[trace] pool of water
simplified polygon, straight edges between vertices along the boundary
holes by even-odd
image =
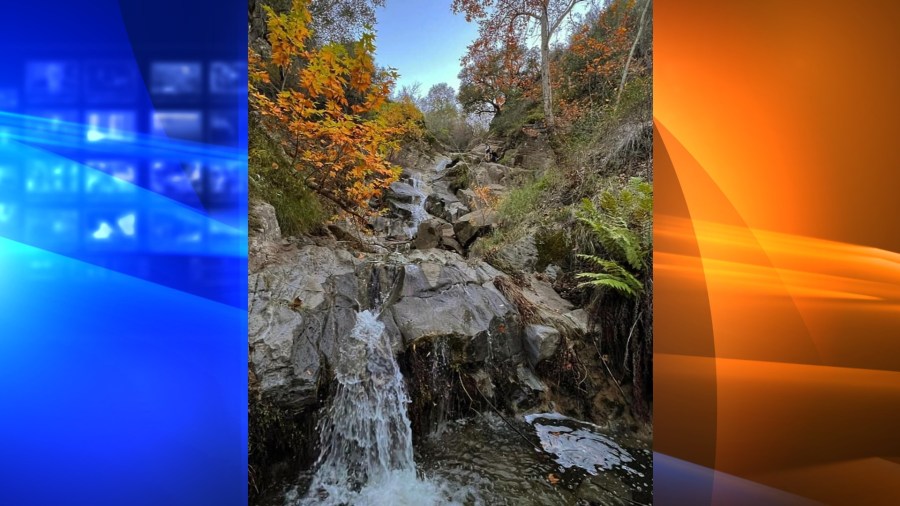
[[[627,436],[613,436],[599,427],[551,413],[529,416],[522,420],[505,420],[490,414],[467,420],[448,423],[440,433],[419,442],[416,449],[417,469],[426,479],[451,486],[456,493],[455,502],[474,505],[623,505],[652,504],[652,453],[647,443]]]
[[[625,435],[612,434],[599,427],[551,413],[527,416],[523,419],[507,419],[488,413],[470,419],[446,422],[440,431],[417,442],[415,449],[416,472],[397,470],[384,475],[375,482],[343,496],[348,506],[551,506],[629,506],[652,504],[652,454],[647,442]],[[310,470],[280,499],[266,504],[292,506],[317,503],[307,495],[314,474]],[[335,503],[323,497],[319,503]]]

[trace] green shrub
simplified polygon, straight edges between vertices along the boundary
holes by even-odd
[[[249,199],[265,201],[274,207],[277,219],[283,235],[288,236],[310,232],[321,226],[328,217],[329,213],[317,196],[303,184],[302,179],[290,167],[290,160],[286,159],[281,149],[262,127],[251,122],[249,137],[248,170],[249,188]]]
[[[513,224],[521,222],[531,213],[539,207],[546,191],[558,185],[559,177],[557,171],[551,169],[544,172],[536,179],[510,191],[499,204],[498,211],[501,221]]]
[[[545,119],[542,107],[539,101],[523,98],[513,98],[508,101],[501,114],[495,116],[491,122],[490,129],[491,133],[510,139],[515,139],[521,136],[523,127],[529,124],[541,122]]]

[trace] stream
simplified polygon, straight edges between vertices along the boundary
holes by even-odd
[[[555,328],[526,321],[497,281],[506,274],[480,259],[467,257],[467,246],[494,226],[465,190],[453,192],[448,185],[448,156],[419,160],[386,194],[387,213],[374,221],[374,235],[364,236],[347,227],[337,240],[283,241],[271,207],[256,207],[262,233],[250,240],[251,257],[257,260],[250,272],[250,339],[252,367],[262,393],[271,402],[300,413],[318,413],[313,447],[319,456],[313,465],[264,502],[273,506],[432,506],[647,505],[652,497],[651,451],[646,441],[552,412],[552,391],[536,373],[535,364],[554,355],[559,338]],[[586,332],[585,313],[560,297],[549,282],[532,272],[518,290],[545,323]],[[471,160],[471,177],[501,193],[512,169]],[[481,411],[458,407],[471,394],[484,398]],[[322,384],[331,384],[326,398],[318,395]]]
[[[373,311],[358,312],[356,323],[343,345],[335,373],[339,385],[321,427],[322,452],[306,494],[299,498],[300,485],[287,494],[284,505],[367,506],[389,505],[430,506],[481,505],[610,505],[651,504],[651,450],[637,441],[604,434],[600,427],[553,413],[534,413],[514,422],[492,413],[473,418],[446,422],[414,450],[411,426],[405,407],[410,401],[383,325]]]

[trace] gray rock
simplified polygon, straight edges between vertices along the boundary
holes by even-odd
[[[248,267],[250,272],[256,272],[277,257],[282,239],[280,228],[276,216],[276,212],[273,206],[265,202],[255,201],[250,204],[249,209],[248,260]]]
[[[544,270],[544,274],[549,278],[551,282],[555,282],[559,275],[561,271],[560,267],[554,264],[548,264]]]
[[[525,273],[532,272],[537,261],[538,257],[538,251],[535,242],[535,238],[533,234],[529,234],[501,248],[496,254],[498,260],[506,267],[518,272]]]
[[[476,207],[479,199],[473,190],[467,188],[456,191],[456,196],[461,203],[468,208],[472,209]]]
[[[451,202],[447,207],[441,217],[448,221],[452,223],[456,223],[459,219],[461,217],[470,212],[470,209],[460,202]]]
[[[355,312],[352,307],[358,297],[358,288],[355,275],[358,261],[346,251],[316,246],[308,246],[279,257],[279,263],[266,266],[249,277],[248,315],[250,356],[250,365],[259,381],[262,394],[280,405],[297,408],[313,403],[322,362],[335,352],[334,339],[346,324],[353,325]]]
[[[385,194],[386,197],[397,202],[407,203],[411,203],[415,201],[415,199],[424,197],[423,193],[409,184],[398,181],[391,184]]]
[[[442,245],[447,230],[452,239],[453,233],[453,226],[449,223],[438,218],[432,218],[421,223],[418,228],[413,244],[416,249],[424,249],[435,248]]]
[[[532,365],[536,365],[542,361],[552,357],[558,347],[560,339],[560,332],[555,328],[543,325],[532,324],[525,327],[524,338],[525,347],[529,361]]]
[[[475,238],[485,231],[491,228],[497,222],[497,213],[492,210],[480,210],[472,212],[461,217],[454,225],[454,230],[461,245],[465,247],[469,245]]]
[[[393,317],[407,346],[419,340],[445,337],[450,339],[452,349],[460,350],[458,359],[470,362],[493,360],[524,359],[520,334],[519,316],[515,308],[489,281],[498,273],[492,267],[479,263],[471,266],[454,253],[433,249],[417,254],[418,250],[410,255],[412,263],[406,265],[404,279],[399,301],[392,308]]]

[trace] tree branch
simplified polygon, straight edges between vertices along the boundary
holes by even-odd
[[[558,17],[551,25],[550,30],[550,34],[554,34],[562,22],[571,11],[575,5],[585,0],[572,0],[570,3]]]

